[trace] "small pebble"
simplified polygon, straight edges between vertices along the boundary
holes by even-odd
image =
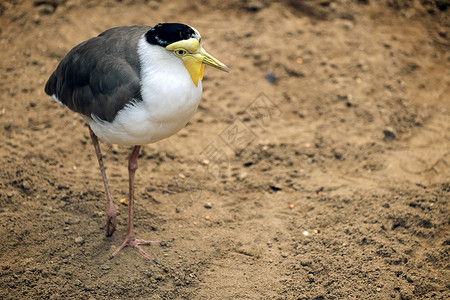
[[[94,213],[94,216],[99,217],[103,217],[105,214],[105,212],[103,211],[98,211]]]
[[[303,266],[307,266],[312,265],[312,260],[308,259],[304,259],[300,261],[300,264]]]
[[[31,184],[27,181],[24,181],[22,184],[23,189],[28,190],[31,188]]]
[[[204,220],[210,220],[210,216],[208,215],[207,214],[204,218],[206,219]]]
[[[50,4],[44,3],[43,3],[38,6],[38,13],[41,15],[50,15],[54,13],[56,8],[56,6]]]
[[[109,146],[111,147],[111,149],[114,154],[117,154],[119,151],[120,150],[118,145],[117,144],[113,144]]]
[[[110,268],[110,267],[106,265],[102,265],[104,266],[101,266],[102,270],[109,270]]]
[[[383,129],[384,139],[387,140],[395,140],[397,139],[397,135],[395,131],[392,127],[385,127],[387,128]]]
[[[242,173],[238,176],[239,181],[240,180],[241,181],[245,179],[247,177],[248,173],[246,172],[244,172]]]
[[[277,80],[276,76],[275,75],[272,71],[268,71],[266,74],[266,80],[271,84],[275,84]]]
[[[79,236],[75,238],[75,243],[80,244],[84,242],[84,241],[83,237]]]
[[[207,203],[203,206],[207,209],[211,209],[212,207],[212,203],[209,202]]]

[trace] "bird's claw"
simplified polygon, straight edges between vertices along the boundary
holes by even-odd
[[[161,243],[160,241],[147,241],[139,239],[133,239],[135,238],[130,236],[127,233],[124,241],[123,244],[112,253],[111,258],[115,256],[123,250],[127,246],[131,247],[143,257],[148,260],[154,260],[154,258],[153,258],[146,253],[139,245],[157,245]]]

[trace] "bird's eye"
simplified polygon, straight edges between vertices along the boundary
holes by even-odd
[[[186,51],[182,49],[177,49],[179,50],[175,50],[175,54],[178,56],[182,56],[186,54],[187,53]]]

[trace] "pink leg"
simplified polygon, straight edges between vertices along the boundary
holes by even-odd
[[[128,221],[127,230],[125,236],[125,240],[119,248],[115,250],[112,256],[116,256],[120,252],[127,246],[133,247],[140,255],[149,260],[154,259],[148,255],[139,245],[147,245],[158,244],[161,242],[155,241],[147,241],[135,239],[133,225],[133,215],[134,193],[134,176],[136,171],[138,167],[137,160],[138,156],[141,146],[134,146],[132,153],[130,154],[128,167],[129,173],[129,196],[128,217]]]
[[[109,188],[105,171],[102,156],[99,145],[98,139],[97,137],[90,127],[89,128],[90,135],[96,152],[96,153],[99,164],[103,179],[107,200],[107,207],[106,212],[107,216],[105,232],[106,236],[111,236],[114,232],[116,228],[116,219],[117,213],[112,200],[109,190]]]

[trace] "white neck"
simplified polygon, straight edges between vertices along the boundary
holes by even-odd
[[[149,115],[162,122],[169,122],[175,119],[190,119],[197,108],[202,94],[202,86],[201,81],[195,86],[182,60],[171,52],[160,46],[149,44],[143,36],[139,42],[138,49],[141,65],[141,92],[144,102],[148,104]]]
[[[149,44],[142,36],[138,46],[138,53],[141,65],[141,94],[144,101],[135,101],[124,107],[117,115],[111,124],[94,118],[88,120],[93,131],[106,142],[129,145],[141,145],[155,142],[172,135],[182,129],[194,114],[198,106],[202,92],[202,85],[200,80],[197,88],[194,84],[181,59],[177,57],[171,52],[162,47]]]

